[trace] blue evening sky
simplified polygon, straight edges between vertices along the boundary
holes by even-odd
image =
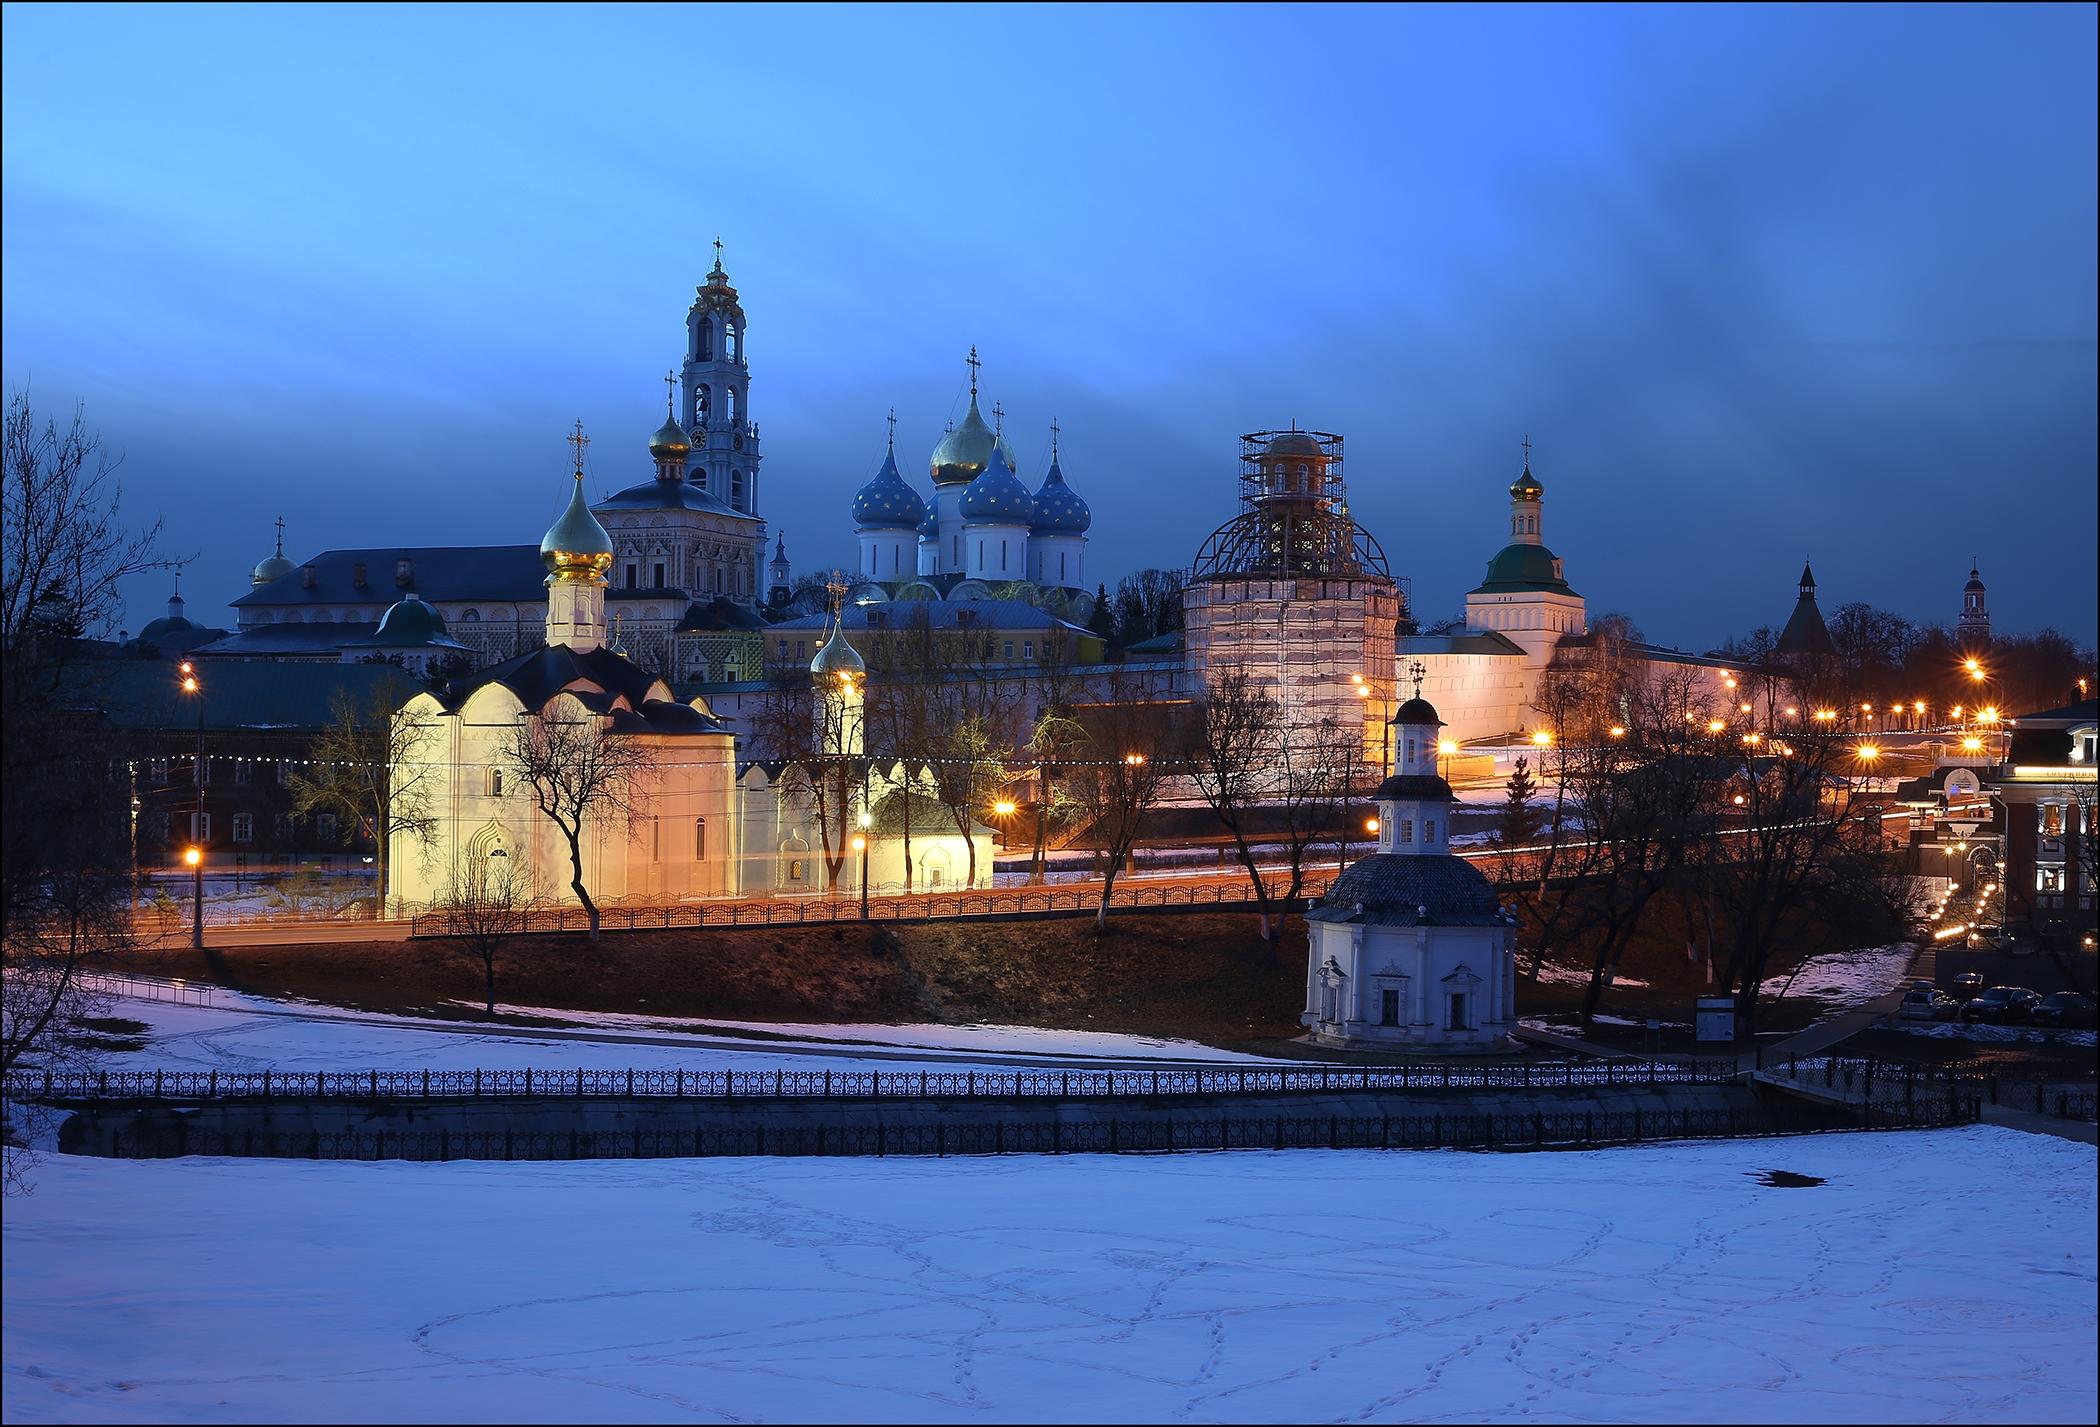
[[[764,511],[801,570],[854,559],[847,500],[878,465],[890,406],[912,471],[961,407],[964,351],[974,342],[1032,485],[1060,420],[1068,477],[1095,510],[1090,574],[1183,564],[1232,509],[1237,433],[1293,421],[1346,434],[1352,502],[1430,619],[1454,611],[1506,534],[1506,490],[1527,432],[1547,495],[1546,536],[1594,613],[1623,608],[1653,637],[1699,649],[1787,613],[1802,557],[1814,557],[1826,610],[1854,598],[1949,622],[1974,553],[2001,626],[2096,634],[2095,7],[853,8],[488,6],[466,8],[8,7],[4,35],[4,376],[53,410],[79,401],[123,459],[129,508],[165,514],[193,616],[222,623],[282,513],[295,559],[329,546],[534,542],[564,502],[564,431],[585,421],[597,492],[642,479],[691,295],[719,234],[751,318],[752,411],[765,431]],[[132,590],[131,628],[159,612],[159,579]]]

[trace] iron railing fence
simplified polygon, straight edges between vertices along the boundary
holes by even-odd
[[[1692,1107],[1652,1110],[1416,1116],[1149,1116],[1145,1118],[990,1120],[953,1123],[742,1124],[711,1128],[644,1128],[593,1131],[453,1130],[307,1132],[209,1128],[190,1125],[111,1127],[107,1154],[128,1158],[222,1155],[348,1160],[548,1160],[779,1156],[935,1156],[1022,1153],[1140,1153],[1269,1149],[1453,1149],[1514,1151],[1596,1147],[1680,1140],[1781,1136],[1863,1129],[1939,1128],[1974,1123],[1979,1111],[1974,1098],[1959,1098],[1906,1111],[1864,1107],[1860,1114],[1809,1107]]]
[[[1380,1067],[1279,1068],[1251,1066],[1138,1069],[807,1070],[663,1069],[530,1069],[294,1071],[20,1071],[7,1078],[9,1098],[69,1103],[102,1101],[267,1099],[640,1098],[750,1099],[769,1098],[1030,1100],[1342,1093],[1397,1091],[1573,1089],[1731,1083],[1740,1077],[1732,1057],[1670,1060],[1580,1060],[1489,1063],[1426,1062]]]
[[[647,930],[836,923],[863,919],[862,905],[856,893],[835,896],[702,901],[672,905],[601,906],[601,930]],[[1041,887],[910,894],[870,892],[865,917],[872,921],[951,920],[990,916],[1093,912],[1101,902],[1098,890],[1061,890]],[[1250,880],[1231,882],[1135,884],[1116,887],[1110,897],[1111,909],[1186,907],[1248,907],[1256,903]],[[518,932],[531,933],[586,930],[589,918],[580,907],[549,907],[520,911]],[[454,935],[452,917],[441,909],[414,914],[408,921],[413,938]],[[1300,901],[1324,895],[1333,875],[1307,873],[1298,892]]]

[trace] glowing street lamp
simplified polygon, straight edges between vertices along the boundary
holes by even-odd
[[[1709,719],[1707,726],[1708,732],[1716,734],[1725,730],[1725,724],[1723,720],[1717,718]]]
[[[1856,746],[1855,753],[1856,759],[1865,764],[1873,764],[1881,755],[1881,751],[1877,746],[1869,743]]]
[[[1825,708],[1816,710],[1813,716],[1816,721],[1824,723],[1833,723],[1838,716],[1834,709]]]
[[[1380,825],[1379,820],[1375,817],[1365,818],[1364,827],[1366,833],[1374,836],[1378,833]]]
[[[1626,736],[1628,730],[1622,725],[1614,724],[1608,730],[1608,736],[1614,739],[1620,739]]]
[[[1133,767],[1141,766],[1147,761],[1144,754],[1135,751],[1126,753],[1123,760],[1126,766]]]
[[[860,868],[859,878],[860,888],[860,916],[863,921],[869,920],[869,830],[874,819],[868,810],[864,809],[858,814],[858,824],[862,831],[852,838],[852,848],[859,854]],[[906,816],[910,813],[907,807]]]
[[[1551,732],[1543,729],[1532,732],[1529,740],[1535,747],[1544,748],[1550,745],[1553,741],[1553,736]]]

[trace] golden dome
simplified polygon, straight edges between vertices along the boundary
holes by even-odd
[[[974,390],[963,422],[944,436],[933,452],[930,461],[930,473],[935,485],[965,484],[973,480],[988,466],[997,438],[981,416]]]
[[[585,503],[581,471],[576,474],[570,505],[541,541],[541,556],[553,579],[574,581],[602,580],[613,562],[614,552],[610,537]]]

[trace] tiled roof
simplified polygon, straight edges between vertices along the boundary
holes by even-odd
[[[463,547],[385,547],[323,551],[304,562],[301,568],[231,601],[234,608],[266,608],[353,604],[391,604],[410,587],[429,602],[544,602],[546,571],[537,544]],[[397,584],[397,563],[404,558],[412,562],[408,582]],[[357,565],[365,566],[366,582],[362,589],[353,584]],[[314,569],[314,587],[305,586],[304,567]]]
[[[1456,857],[1373,854],[1357,861],[1338,877],[1318,906],[1306,914],[1308,920],[1369,922],[1393,925],[1504,925],[1504,919],[1495,890],[1478,868]]]

